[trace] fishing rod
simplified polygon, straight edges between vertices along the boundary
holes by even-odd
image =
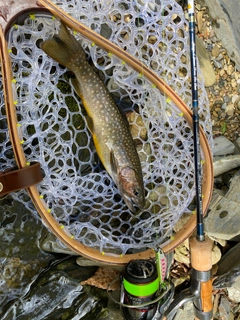
[[[195,17],[194,0],[188,0],[189,27],[190,49],[190,54],[192,93],[192,122],[193,132],[194,154],[195,183],[196,193],[196,227],[197,225],[196,237],[190,239],[190,247],[192,271],[191,286],[183,291],[175,297],[165,313],[164,319],[173,319],[178,309],[187,302],[192,301],[194,305],[194,309],[195,319],[204,320],[209,320],[213,318],[212,289],[212,281],[211,277],[212,265],[212,243],[209,238],[205,237],[204,230],[203,216],[202,197],[201,159],[200,146],[200,133],[201,128],[199,124],[198,97],[198,85],[197,68],[196,47],[195,24]]]
[[[192,103],[192,108],[193,130],[194,154],[195,177],[196,193],[196,204],[197,226],[197,240],[201,242],[205,240],[204,227],[203,222],[202,201],[201,164],[200,146],[199,139],[199,128],[198,95],[198,87],[197,70],[196,47],[195,25],[194,0],[188,1],[189,21],[190,50],[191,75],[191,79]]]
[[[200,150],[199,122],[198,101],[198,84],[197,69],[196,46],[195,23],[195,15],[194,0],[188,0],[189,27],[190,47],[190,53],[192,93],[192,108],[194,151],[195,180],[196,190],[196,213],[197,227],[196,238],[192,238],[190,241],[191,263],[193,269],[192,276],[191,291],[195,299],[193,299],[195,315],[196,319],[212,319],[213,306],[212,303],[212,282],[211,278],[212,262],[212,242],[205,237],[203,220],[202,199],[201,159]]]

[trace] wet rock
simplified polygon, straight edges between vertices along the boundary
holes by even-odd
[[[38,242],[41,233],[45,228],[40,220],[22,204],[12,199],[10,195],[4,199],[0,200],[1,213],[0,218],[0,235],[1,239],[0,244],[0,281],[1,285],[0,290],[0,312],[3,305],[12,299],[18,297],[37,274],[43,270],[49,263],[55,259],[54,255],[45,253],[39,249]]]
[[[109,320],[124,320],[124,319],[119,309],[119,305],[118,305],[111,299],[109,299],[108,307],[109,309]],[[120,292],[116,291],[114,291],[111,295],[116,301],[120,301]]]
[[[71,257],[57,262],[53,264],[43,272],[32,282],[28,292],[20,298],[12,301],[3,308],[3,311],[0,315],[2,320],[7,319],[14,319],[19,320],[32,319],[36,320],[45,319],[70,319],[86,319],[107,320],[109,312],[107,307],[108,301],[105,291],[95,288],[87,286],[83,286],[79,283],[90,277],[95,271],[96,267],[80,268],[75,262],[75,258]]]
[[[220,137],[216,137],[213,141],[214,145],[213,150],[213,155],[215,156],[219,156],[226,155],[234,153],[235,149],[235,145],[228,139],[224,136],[218,136]]]
[[[7,198],[1,201],[1,207],[2,211],[1,220],[1,239],[0,246],[1,250],[0,265],[1,271],[0,282],[1,280],[0,301],[0,319],[22,320],[29,319],[39,320],[43,318],[47,320],[58,319],[93,319],[105,320],[122,319],[119,309],[112,305],[108,306],[108,299],[106,291],[86,285],[82,285],[79,283],[92,277],[96,271],[98,267],[91,265],[84,267],[77,265],[75,255],[63,261],[57,261],[48,268],[49,263],[56,260],[59,255],[48,254],[39,249],[38,245],[42,235],[48,235],[49,242],[53,243],[56,238],[46,230],[41,221],[39,220],[20,203]],[[56,252],[60,252],[60,247],[58,247]],[[65,253],[73,253],[64,251]]]

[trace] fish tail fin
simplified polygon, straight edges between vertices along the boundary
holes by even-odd
[[[61,23],[59,33],[54,35],[53,37],[41,43],[40,48],[53,59],[62,65],[66,67],[72,71],[72,64],[75,59],[74,58],[81,55],[85,57],[85,53],[79,42],[75,38],[68,30],[63,23]]]

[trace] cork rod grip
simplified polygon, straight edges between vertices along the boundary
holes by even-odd
[[[195,238],[191,238],[190,241],[191,262],[192,268],[199,271],[207,271],[211,270],[212,266],[212,241],[208,238],[203,241],[199,241]]]

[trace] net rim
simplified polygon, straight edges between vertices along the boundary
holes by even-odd
[[[16,15],[19,16],[27,11],[31,12],[43,10],[48,12],[59,18],[69,27],[80,33],[101,47],[108,52],[111,52],[119,58],[123,60],[135,70],[139,72],[144,72],[144,76],[160,90],[165,95],[173,101],[179,110],[181,115],[191,127],[192,119],[192,112],[175,92],[159,77],[135,58],[127,53],[123,50],[90,29],[89,29],[47,0],[39,0],[38,2],[45,8],[40,8],[35,6],[21,11]],[[73,238],[53,217],[40,195],[36,186],[30,186],[27,190],[36,209],[46,225],[62,242],[75,252],[89,259],[114,265],[123,265],[134,259],[149,259],[155,256],[155,248],[138,253],[122,255],[116,255],[112,253],[105,253],[86,246]],[[25,167],[27,163],[22,146],[19,142],[19,137],[16,114],[13,98],[12,89],[12,81],[10,63],[8,52],[6,36],[8,29],[13,22],[12,18],[4,30],[0,27],[0,33],[1,57],[4,81],[4,92],[7,115],[8,126],[16,162],[19,168]],[[206,136],[201,127],[200,130],[200,146],[204,157],[203,172],[203,183],[202,187],[203,199],[203,214],[205,215],[210,202],[213,186],[213,168],[211,151]],[[189,237],[196,227],[196,216],[194,213],[180,231],[176,233],[171,241],[161,246],[162,250],[166,253],[171,251]]]

